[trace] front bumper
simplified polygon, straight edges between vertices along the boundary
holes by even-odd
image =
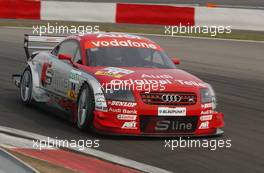
[[[93,126],[95,131],[99,133],[106,134],[118,135],[141,136],[155,136],[162,137],[193,136],[210,136],[219,135],[223,134],[223,130],[221,129],[224,125],[224,114],[217,112],[213,112],[211,120],[204,120],[200,117],[207,115],[200,115],[196,116],[190,115],[185,116],[186,120],[196,117],[197,120],[194,125],[195,125],[194,129],[190,131],[181,131],[177,130],[175,131],[171,130],[162,132],[163,131],[144,131],[142,127],[142,123],[141,118],[144,115],[137,115],[137,118],[134,120],[121,120],[117,119],[117,114],[108,112],[104,112],[94,111],[94,122]],[[144,117],[156,118],[159,116],[144,116]],[[154,121],[148,126],[155,126],[155,121]],[[173,121],[173,119],[177,120],[179,117],[170,117]],[[124,126],[124,124],[129,124],[128,126]]]

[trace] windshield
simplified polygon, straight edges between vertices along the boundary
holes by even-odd
[[[156,50],[148,48],[143,48],[123,47],[101,47],[97,48],[93,48],[87,49],[87,53],[89,61],[89,65],[92,66],[102,66],[123,67],[137,67],[158,68],[175,68],[175,65],[173,63],[166,54],[158,50]]]

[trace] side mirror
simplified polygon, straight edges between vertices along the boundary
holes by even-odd
[[[71,62],[72,64],[72,59],[71,55],[65,54],[58,54],[58,58],[61,60],[67,60]]]
[[[180,64],[180,60],[177,58],[171,58],[171,59],[175,65],[179,65]]]

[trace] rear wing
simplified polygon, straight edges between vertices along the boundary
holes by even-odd
[[[27,60],[29,59],[31,55],[29,50],[51,50],[55,47],[51,46],[46,46],[47,44],[52,43],[59,43],[65,39],[65,37],[63,36],[47,36],[29,35],[25,34],[24,37],[24,47],[26,55]],[[45,45],[40,45],[43,44]]]

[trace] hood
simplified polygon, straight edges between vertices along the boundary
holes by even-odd
[[[189,73],[179,69],[172,69],[150,68],[127,67],[126,67],[86,67],[85,70],[95,75],[101,84],[111,83],[113,80],[116,81],[125,81],[130,83],[133,82],[138,84],[141,83],[159,83],[168,87],[169,86],[174,87],[176,86],[184,88],[203,88],[207,87],[207,84],[195,76]]]

